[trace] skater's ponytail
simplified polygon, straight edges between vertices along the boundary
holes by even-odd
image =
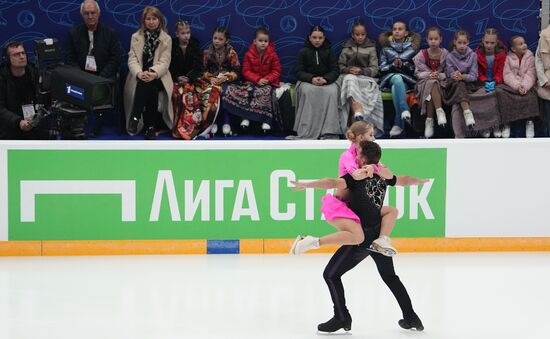
[[[360,135],[363,135],[369,133],[374,127],[371,123],[363,121],[355,121],[349,128],[346,132],[346,138],[353,143],[356,143],[357,139]]]

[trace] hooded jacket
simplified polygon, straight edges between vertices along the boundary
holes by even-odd
[[[266,78],[270,84],[276,87],[280,85],[281,66],[279,58],[276,53],[274,44],[271,40],[262,56],[253,43],[243,57],[242,74],[244,79],[256,83],[262,78]]]
[[[336,56],[331,50],[332,44],[328,39],[325,39],[322,45],[318,48],[314,47],[310,42],[309,39],[306,38],[305,47],[300,50],[297,57],[295,72],[297,80],[311,83],[313,78],[320,76],[327,80],[327,84],[331,84],[337,80],[339,75],[338,62]]]
[[[370,77],[377,77],[379,69],[375,43],[371,40],[367,38],[365,40],[361,45],[357,44],[354,40],[350,38],[343,44],[341,53],[339,59],[339,64],[340,72],[344,74],[350,73],[351,67],[357,67],[361,68],[361,74]]]
[[[526,90],[530,90],[535,84],[537,79],[536,75],[535,58],[531,51],[527,50],[520,61],[518,56],[514,52],[509,52],[506,59],[503,73],[504,83],[515,90],[519,90],[519,86],[523,86]]]
[[[401,42],[394,41],[391,32],[385,32],[380,35],[379,40],[382,47],[380,55],[380,74],[383,75],[380,82],[380,88],[388,88],[389,81],[393,75],[400,74],[406,83],[412,86],[416,83],[416,79],[414,76],[414,65],[413,58],[417,53],[420,47],[421,39],[420,34],[412,32]],[[402,68],[396,68],[393,64],[396,59],[400,59],[402,62]]]
[[[493,65],[493,75],[494,81],[498,84],[503,83],[503,71],[506,58],[506,50],[504,45],[500,40],[498,43],[498,51],[495,51],[495,57]],[[476,51],[477,56],[478,68],[478,80],[484,82],[488,80],[487,75],[487,59],[482,47],[483,46],[479,46]]]

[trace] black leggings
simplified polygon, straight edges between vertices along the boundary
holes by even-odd
[[[382,279],[389,288],[397,300],[403,314],[404,319],[411,319],[416,315],[413,309],[410,298],[403,284],[395,273],[392,258],[384,256],[380,254],[371,252],[362,246],[354,245],[344,245],[337,250],[328,263],[324,271],[323,276],[328,286],[334,306],[334,311],[335,317],[341,320],[346,320],[351,317],[345,303],[344,290],[341,279],[342,275],[352,269],[370,254],[376,265],[379,273]]]
[[[136,87],[133,106],[132,117],[140,118],[143,111],[143,117],[144,127],[146,128],[154,126],[158,115],[158,105],[159,89],[161,85],[160,80],[156,79],[149,82],[145,82],[139,79],[138,78]]]

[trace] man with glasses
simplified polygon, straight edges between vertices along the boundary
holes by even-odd
[[[33,65],[28,63],[26,53],[23,44],[17,41],[7,42],[2,51],[2,57],[3,61],[0,67],[0,139],[47,139],[49,136],[49,131],[41,126],[36,118],[35,103],[36,105],[36,95],[37,73]]]
[[[100,15],[100,8],[98,4],[95,0],[86,0],[81,3],[80,12],[84,22],[82,24],[72,28],[68,33],[66,51],[68,64],[76,65],[83,70],[105,78],[116,79],[117,74],[120,66],[120,43],[115,31],[111,28],[101,23],[99,19]],[[96,124],[95,132],[99,133],[100,125]],[[101,115],[97,117],[100,119]]]

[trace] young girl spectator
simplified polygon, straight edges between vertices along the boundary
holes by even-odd
[[[336,83],[339,73],[337,59],[331,50],[332,44],[325,36],[324,28],[315,25],[310,31],[304,47],[299,51],[296,62],[296,77],[298,81],[296,88],[296,115],[294,129],[299,139],[322,139],[337,138],[344,133],[347,122],[347,117],[340,114],[338,108],[339,89]]]
[[[244,56],[242,67],[242,75],[245,81],[243,84],[235,84],[229,85],[224,89],[222,97],[224,111],[226,111],[234,115],[241,117],[241,126],[244,130],[248,128],[251,120],[258,122],[262,124],[261,128],[265,131],[271,130],[274,116],[278,116],[278,108],[276,102],[275,88],[279,87],[281,71],[281,65],[273,43],[270,39],[268,31],[263,28],[256,29],[254,41]]]
[[[501,123],[504,124],[502,137],[507,137],[504,131],[510,131],[510,123],[515,122],[520,122],[525,132],[525,136],[532,138],[535,134],[533,118],[539,116],[539,108],[537,94],[534,88],[536,80],[535,58],[532,52],[528,48],[523,37],[519,36],[513,36],[509,41],[509,45],[510,51],[507,55],[503,71],[504,81],[504,85],[497,87],[496,91],[501,119]]]
[[[503,83],[503,71],[506,58],[506,52],[504,44],[499,40],[498,31],[494,28],[489,28],[485,30],[481,43],[476,51],[478,64],[478,86],[484,88],[485,92],[477,91],[482,94],[476,100],[479,105],[476,105],[475,113],[478,116],[476,129],[481,130],[484,137],[489,137],[492,128],[495,137],[509,137],[510,129],[505,127],[501,130],[498,126],[498,118],[499,114],[494,93],[496,86]]]
[[[426,117],[424,134],[426,138],[431,138],[434,133],[434,118],[436,115],[438,125],[443,126],[447,123],[446,114],[442,107],[443,88],[445,87],[446,78],[445,69],[448,52],[446,49],[440,47],[442,40],[441,32],[437,27],[428,28],[427,35],[428,48],[422,50],[414,57],[415,69],[415,75],[418,80],[415,89],[416,94],[421,106],[421,115]]]
[[[199,131],[200,119],[201,115],[195,114],[199,106],[198,100],[198,96],[194,89],[194,84],[197,79],[202,73],[202,54],[199,41],[195,38],[191,36],[191,27],[187,21],[178,21],[175,26],[175,36],[172,40],[172,56],[169,70],[174,84],[174,88],[172,96],[172,100],[175,111],[175,120],[173,133],[174,137],[182,138],[187,140],[194,138]]]
[[[213,120],[219,109],[219,102],[221,90],[223,85],[237,80],[240,67],[238,56],[233,47],[229,44],[230,34],[227,28],[223,27],[219,27],[213,32],[212,43],[203,53],[203,66],[205,71],[198,84],[201,89],[201,99],[203,107],[203,118],[208,126],[212,124],[211,134],[216,134],[218,130],[218,126]],[[225,113],[223,119],[223,125],[222,130],[224,135],[231,135],[231,130],[229,114]]]
[[[366,120],[373,124],[375,128],[375,134],[379,135],[383,134],[383,106],[381,94],[379,87],[375,78],[378,74],[378,59],[376,51],[376,44],[367,37],[367,33],[366,26],[362,23],[355,23],[352,27],[352,31],[351,38],[347,40],[344,44],[339,58],[340,76],[338,81],[341,83],[341,93],[340,97],[341,107],[341,114],[346,116],[351,108],[355,120]]]
[[[478,71],[477,54],[471,50],[468,45],[470,41],[469,33],[463,30],[459,30],[455,32],[452,44],[452,50],[447,57],[445,63],[446,64],[447,88],[445,95],[445,103],[449,105],[460,105],[463,114],[463,119],[454,113],[452,124],[456,137],[464,137],[461,125],[472,126],[476,123],[470,105],[469,92],[476,87],[475,85],[478,75]]]
[[[406,95],[407,91],[413,88],[416,82],[414,75],[414,64],[412,59],[417,52],[420,46],[421,38],[417,33],[411,32],[406,24],[401,21],[397,21],[393,25],[391,30],[381,34],[379,39],[382,47],[380,55],[380,73],[382,77],[380,81],[380,88],[383,90],[391,89],[395,115],[393,125],[390,131],[390,136],[395,137],[401,135],[404,129],[403,119],[410,122],[411,116],[406,99]]]
[[[156,7],[148,6],[143,10],[140,29],[132,35],[128,61],[129,72],[124,89],[124,102],[128,133],[132,135],[136,134],[145,126],[145,139],[156,139],[155,123],[158,119],[158,112],[159,94],[164,102],[163,107],[162,117],[168,128],[172,128],[173,120],[172,104],[170,99],[173,88],[173,84],[169,69],[171,58],[172,41],[167,32],[163,14]]]
[[[537,92],[543,103],[544,114],[546,122],[546,136],[550,136],[550,25],[548,27],[542,30],[540,34],[538,47],[536,53],[535,59],[538,83]]]

